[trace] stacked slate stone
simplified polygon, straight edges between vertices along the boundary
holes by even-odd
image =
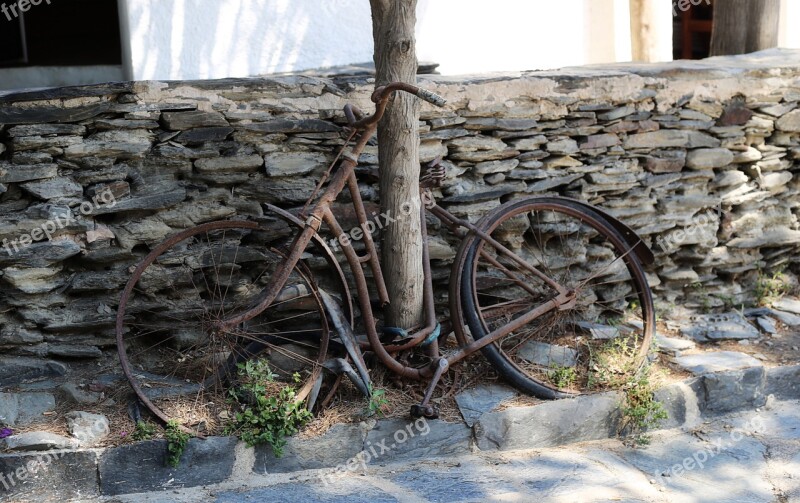
[[[595,203],[632,226],[657,252],[657,264],[649,276],[658,299],[700,305],[747,299],[759,268],[796,267],[800,232],[797,222],[800,155],[800,52],[783,52],[781,69],[773,70],[774,62],[727,60],[686,71],[648,66],[455,79],[422,80],[424,85],[444,95],[450,103],[445,109],[422,106],[420,162],[444,156],[447,176],[438,201],[450,211],[474,221],[509,199],[554,193]],[[45,238],[18,251],[0,248],[0,347],[5,353],[41,357],[95,357],[114,346],[114,321],[119,295],[132,266],[157,243],[178,230],[218,219],[262,217],[264,202],[291,209],[303,205],[343,141],[343,104],[351,102],[367,112],[372,83],[364,78],[320,79],[304,75],[267,79],[121,84],[5,94],[0,97],[0,244],[9,243],[56,219],[67,223]],[[459,242],[431,218],[429,229],[438,303],[445,305],[449,268]],[[371,143],[360,160],[359,183],[370,214],[378,211],[377,146]],[[335,209],[346,230],[356,225],[345,194]],[[88,215],[80,210],[98,194],[114,194],[115,205],[96,205]]]

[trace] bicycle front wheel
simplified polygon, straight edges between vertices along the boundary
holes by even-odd
[[[251,320],[231,329],[220,329],[220,322],[247,311],[260,302],[277,269],[285,260],[292,233],[287,225],[278,221],[263,223],[243,221],[224,221],[204,224],[177,234],[155,248],[136,268],[122,295],[117,320],[118,349],[123,369],[140,400],[162,421],[175,420],[187,429],[199,434],[219,434],[226,419],[232,416],[225,389],[237,376],[239,364],[256,357],[266,361],[272,376],[276,393],[285,386],[295,387],[300,399],[317,390],[329,342],[327,318],[315,283],[302,262],[293,268],[277,299],[264,311]]]
[[[575,290],[577,298],[574,307],[563,310],[553,310],[483,348],[484,355],[509,382],[522,391],[543,398],[556,398],[570,394],[621,387],[640,369],[647,355],[655,329],[653,301],[644,271],[623,237],[596,213],[557,198],[535,198],[509,203],[483,219],[478,226],[501,245],[548,278],[568,290]],[[479,237],[472,237],[466,244],[465,268],[459,288],[465,320],[474,339],[479,339],[557,296],[556,288],[544,278],[509,257],[490,243]]]

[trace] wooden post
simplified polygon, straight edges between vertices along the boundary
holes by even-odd
[[[406,93],[397,92],[378,127],[381,209],[396,221],[386,224],[382,232],[382,262],[391,304],[386,311],[386,324],[406,329],[421,323],[423,300],[422,244],[419,214],[419,179],[420,171],[418,157],[419,142],[418,134],[419,103],[417,98]],[[370,0],[373,20],[374,58],[376,69],[376,87],[392,81],[416,83],[417,61],[415,47],[416,0]]]
[[[672,31],[672,19],[673,7],[669,0],[630,0],[630,25],[632,56],[632,61],[643,62],[652,62],[671,61],[673,44]]]

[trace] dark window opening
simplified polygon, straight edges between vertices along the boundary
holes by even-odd
[[[27,12],[20,12],[18,0],[4,0],[6,8],[0,15],[0,67],[23,66],[70,66],[93,65],[120,65],[122,60],[117,0],[50,0],[50,5],[44,0],[37,6],[26,2]]]
[[[690,2],[690,7],[683,11],[679,11],[674,21],[673,53],[674,59],[703,59],[710,55],[711,36],[713,24],[713,0],[710,5],[702,0],[697,6]]]

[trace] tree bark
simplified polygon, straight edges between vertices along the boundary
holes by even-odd
[[[712,56],[744,54],[777,47],[778,43],[780,8],[780,0],[715,0],[714,5],[714,22],[710,52]]]
[[[418,130],[419,104],[417,98],[402,92],[397,92],[378,127],[381,209],[397,220],[385,226],[382,232],[383,270],[391,303],[385,311],[387,325],[408,329],[421,322],[423,299],[422,241],[418,208],[419,192]],[[376,69],[376,87],[394,81],[416,83],[417,62],[415,48],[416,0],[370,0],[373,20],[374,58]]]

